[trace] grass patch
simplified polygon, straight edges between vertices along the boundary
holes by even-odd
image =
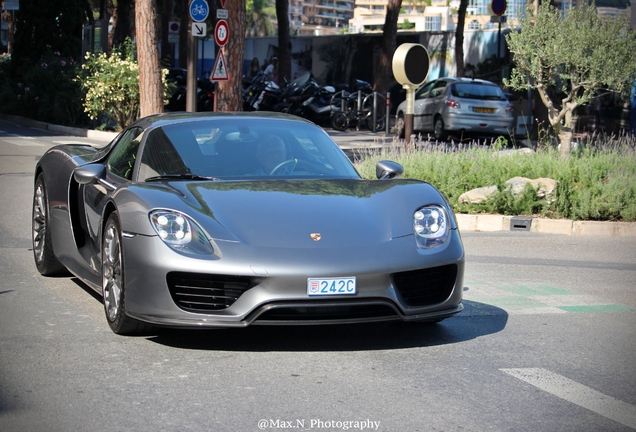
[[[563,159],[556,148],[545,145],[532,152],[526,153],[509,149],[502,150],[499,145],[485,146],[474,143],[439,145],[424,140],[405,148],[403,144],[396,142],[380,150],[359,150],[355,156],[355,165],[364,178],[375,178],[375,163],[386,158],[401,164],[405,170],[404,177],[424,180],[436,186],[447,198],[457,213],[489,213],[518,216],[531,216],[561,219],[635,222],[636,218],[636,137],[627,135],[620,137],[595,136],[578,144],[570,157]],[[529,186],[520,195],[514,195],[505,189],[504,182],[515,176],[530,178],[550,178],[557,181],[558,185],[551,202],[538,198],[534,190]],[[459,203],[459,197],[463,193],[476,188],[494,185],[499,186],[499,192],[485,202],[479,204]]]

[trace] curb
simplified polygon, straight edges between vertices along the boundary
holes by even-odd
[[[586,236],[636,237],[636,222],[611,222],[589,221],[576,221],[559,219],[533,218],[480,214],[475,215],[469,214],[455,214],[460,232],[490,232],[513,231],[525,231],[537,233]],[[55,125],[26,118],[12,115],[0,114],[0,119],[22,126],[52,131],[58,133],[106,141],[111,141],[118,133]]]
[[[558,219],[536,218],[524,218],[509,216],[480,214],[476,215],[468,214],[455,214],[460,232],[485,232],[508,231],[524,231],[549,234],[574,235],[585,236],[636,237],[636,222],[612,222],[590,221],[577,221]]]
[[[83,137],[104,141],[111,141],[118,133],[112,132],[100,131],[80,128],[56,125],[34,120],[19,116],[3,114],[0,114],[0,119],[16,124],[21,126],[50,131],[61,134]]]

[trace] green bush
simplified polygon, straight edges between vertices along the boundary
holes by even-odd
[[[636,221],[636,142],[633,137],[600,141],[583,145],[568,158],[562,159],[557,150],[548,146],[530,154],[519,152],[499,151],[495,148],[471,146],[464,146],[460,148],[426,147],[405,149],[396,146],[377,152],[361,153],[355,165],[365,178],[375,178],[375,164],[381,159],[389,159],[401,164],[405,170],[404,177],[425,180],[436,186],[444,194],[458,213],[494,213],[508,215],[520,215],[579,220],[597,220]],[[517,176],[529,178],[550,178],[558,182],[553,202],[538,198],[536,193],[530,185],[520,195],[514,195],[503,186],[508,179]],[[463,193],[476,188],[494,185],[499,186],[499,192],[482,204],[459,203],[459,198]]]
[[[41,121],[65,125],[76,125],[84,123],[86,119],[81,104],[81,90],[75,80],[78,68],[74,59],[61,56],[59,52],[53,51],[49,46],[47,51],[36,63],[26,58],[20,66],[12,65],[10,56],[4,56],[0,61],[0,108],[3,112],[17,115],[21,115]]]
[[[140,102],[139,87],[139,69],[134,53],[134,45],[131,39],[127,38],[123,44],[112,51],[110,55],[103,53],[96,54],[88,53],[77,79],[85,93],[83,105],[84,109],[91,119],[97,119],[104,115],[116,121],[121,128],[126,127],[139,117],[139,106]],[[164,92],[164,103],[168,102],[170,88],[167,83],[167,69],[162,69],[162,77]]]

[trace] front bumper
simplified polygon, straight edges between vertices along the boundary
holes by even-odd
[[[214,245],[221,254],[207,259],[198,259],[177,254],[166,246],[158,237],[137,235],[131,238],[124,238],[124,272],[126,284],[126,307],[128,315],[136,319],[156,325],[175,327],[244,327],[251,325],[337,324],[397,320],[438,320],[461,312],[464,265],[463,249],[457,230],[453,230],[449,240],[443,245],[431,251],[419,251],[412,236],[394,239],[374,248],[348,249],[287,249],[255,250],[244,244],[224,242]],[[227,307],[211,311],[188,310],[178,305],[171,294],[167,278],[175,272],[198,275],[221,275],[225,277],[250,278],[250,286]],[[396,286],[393,274],[446,266],[457,268],[446,294],[430,301],[414,301]],[[351,296],[315,297],[307,295],[307,277],[345,277],[356,276],[357,293]],[[422,279],[423,287],[431,282]]]

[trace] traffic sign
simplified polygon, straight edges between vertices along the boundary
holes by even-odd
[[[229,28],[227,22],[224,20],[219,20],[216,25],[214,34],[216,43],[220,46],[224,46],[227,42],[229,38]]]
[[[196,23],[192,23],[192,27],[191,32],[194,37],[205,37],[207,34],[207,25],[206,23],[194,22]]]
[[[222,9],[223,8],[225,8],[226,2],[228,0],[221,0]]]
[[[227,19],[229,16],[228,10],[226,9],[217,9],[216,16],[217,19]]]
[[[225,59],[223,54],[223,50],[220,49],[213,68],[210,78],[211,81],[228,81],[228,76]]]
[[[491,6],[492,12],[496,15],[500,16],[504,14],[506,10],[507,6],[507,4],[506,0],[492,0]]]
[[[209,7],[207,1],[203,0],[193,0],[189,7],[190,15],[193,21],[197,22],[201,22],[205,20],[208,16],[209,12]]]

